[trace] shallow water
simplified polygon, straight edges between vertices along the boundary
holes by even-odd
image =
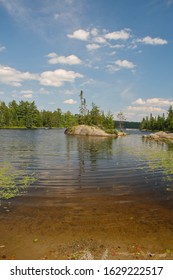
[[[162,258],[173,259],[173,145],[161,142],[147,141],[142,138],[142,133],[134,130],[128,131],[129,135],[115,139],[107,138],[66,136],[63,129],[38,130],[0,130],[0,163],[10,163],[16,170],[24,170],[28,175],[33,174],[38,180],[28,187],[27,192],[18,197],[2,202],[0,209],[0,258],[33,259],[54,259],[105,258],[109,259],[138,258]]]

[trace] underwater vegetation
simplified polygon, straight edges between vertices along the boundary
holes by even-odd
[[[0,201],[3,199],[9,199],[17,196],[22,194],[26,192],[26,189],[28,186],[36,181],[36,179],[34,176],[34,174],[29,175],[26,171],[16,169],[12,164],[8,163],[0,163]]]

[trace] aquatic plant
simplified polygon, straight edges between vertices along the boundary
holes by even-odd
[[[25,192],[26,192],[26,188],[31,184],[36,181],[36,177],[35,179],[34,174],[29,175],[23,170],[17,170],[12,164],[8,163],[1,163],[0,166],[0,200],[5,199],[9,199],[17,196]]]
[[[167,181],[173,181],[173,149],[168,150],[168,148],[165,143],[165,145],[160,145],[157,143],[151,147],[146,145],[145,149],[140,149],[140,147],[125,147],[125,149],[124,149],[127,153],[132,155],[136,157],[140,160],[145,162],[147,164],[144,166],[139,168],[145,169],[147,166],[150,171],[160,170],[159,171],[164,175],[163,179]]]

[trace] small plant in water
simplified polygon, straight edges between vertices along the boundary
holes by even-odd
[[[16,170],[11,164],[1,164],[0,167],[0,201],[3,199],[9,199],[17,196],[26,191],[26,187],[27,187],[32,183],[36,181],[36,178],[33,177],[33,174],[29,175],[27,175],[24,171],[20,170]]]

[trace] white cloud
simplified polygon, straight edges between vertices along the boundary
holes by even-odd
[[[58,69],[54,71],[46,71],[40,74],[35,74],[27,72],[21,72],[13,68],[6,66],[0,65],[0,83],[1,83],[13,86],[18,87],[22,86],[22,82],[30,80],[35,80],[39,81],[41,85],[46,86],[52,86],[59,87],[65,83],[66,82],[74,82],[76,78],[82,78],[83,76],[82,74],[72,71],[67,71],[63,69]]]
[[[170,100],[158,98],[151,98],[153,99],[148,99],[146,100],[146,104],[150,104],[154,105],[158,106],[156,105],[163,106],[168,106],[173,105],[173,100]]]
[[[0,95],[4,95],[4,91],[0,91]]]
[[[147,36],[142,39],[137,39],[137,42],[140,42],[145,44],[154,45],[164,45],[168,43],[168,41],[157,37],[158,38],[153,38],[149,36]]]
[[[73,55],[73,54],[66,57],[64,56],[60,56],[55,53],[49,53],[47,56],[51,58],[47,61],[51,64],[63,64],[74,65],[81,64],[82,62],[77,56]]]
[[[164,106],[168,107],[172,105],[173,107],[173,100],[158,98],[152,98],[144,100],[140,98],[136,100],[132,103],[134,104],[141,105],[148,105],[157,106],[166,107]]]
[[[7,66],[1,65],[0,66],[0,83],[1,83],[18,87],[19,86],[21,86],[21,84],[23,81],[30,80],[37,80],[39,79],[39,75],[37,74],[26,72],[21,72],[13,68]]]
[[[93,28],[91,31],[91,35],[96,36],[98,35],[98,29],[97,28]]]
[[[115,64],[119,66],[121,68],[131,69],[135,68],[135,65],[131,62],[127,60],[119,60],[115,61]]]
[[[28,99],[32,98],[32,94],[26,94],[22,95],[23,98],[27,98]]]
[[[72,105],[77,103],[78,102],[72,99],[67,99],[69,100],[65,100],[63,103],[67,104]]]
[[[6,48],[5,46],[0,45],[0,52],[4,51]]]
[[[107,65],[106,68],[108,71],[108,72],[112,73],[116,72],[120,70],[120,67],[118,67],[115,65]]]
[[[113,40],[126,40],[130,38],[130,34],[129,31],[124,29],[124,30],[117,31],[109,33],[108,32],[105,36],[106,39]]]
[[[86,47],[88,50],[89,51],[96,50],[94,49],[98,49],[101,47],[97,44],[93,44],[95,43],[91,44],[87,44]]]
[[[77,73],[73,71],[67,71],[63,69],[58,69],[54,71],[46,71],[42,73],[41,72],[40,79],[40,84],[46,86],[50,86],[59,87],[63,85],[65,81],[66,82],[74,82],[76,78],[81,78],[84,76],[81,74]]]
[[[139,98],[140,99],[135,100],[132,104],[143,105],[147,103],[143,100],[144,99]]]
[[[140,112],[144,112],[148,113],[153,112],[157,112],[159,113],[164,111],[163,108],[156,107],[150,106],[128,106],[128,110],[131,111]]]
[[[144,117],[149,114],[152,113],[153,116],[157,116],[163,114],[161,113],[165,113],[166,114],[168,107],[172,105],[173,107],[173,98],[171,101],[171,99],[153,98],[146,99],[138,98],[138,99],[133,102],[132,101],[132,106],[127,107],[127,113],[134,113],[134,115],[133,119],[141,121],[143,117]],[[137,105],[138,106],[133,106],[133,105]]]
[[[31,90],[21,90],[20,93],[23,94],[33,94],[33,91]]]
[[[119,48],[124,48],[126,46],[123,44],[117,44],[115,45],[110,45],[109,44],[110,48],[121,49]]]
[[[41,94],[49,94],[50,92],[44,88],[42,88],[44,87],[40,88],[38,92]]]
[[[101,36],[98,36],[94,38],[94,40],[96,43],[105,44],[107,42],[105,38]]]
[[[70,38],[76,39],[84,41],[87,41],[89,37],[90,33],[89,32],[82,29],[80,29],[75,31],[71,34],[66,35]]]
[[[33,91],[31,90],[22,90],[19,92],[23,95],[21,95],[22,98],[26,98],[29,99],[33,97]]]

